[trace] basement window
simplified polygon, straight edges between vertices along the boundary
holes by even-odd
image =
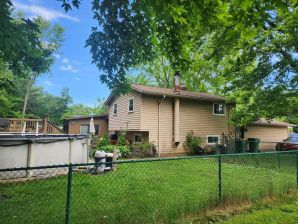
[[[113,106],[113,115],[117,115],[118,106],[117,103],[114,103]]]
[[[214,103],[213,106],[213,114],[216,115],[225,115],[225,104],[221,103]]]
[[[134,143],[141,143],[142,141],[142,134],[134,134],[134,139],[133,137]]]
[[[131,98],[129,99],[128,100],[128,112],[133,112],[134,110],[134,100],[135,99]]]
[[[220,136],[218,135],[207,135],[207,144],[219,144]]]

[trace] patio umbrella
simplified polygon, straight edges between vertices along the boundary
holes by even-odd
[[[95,134],[95,129],[93,116],[90,120],[90,125],[89,123],[90,128],[89,132],[93,134]]]

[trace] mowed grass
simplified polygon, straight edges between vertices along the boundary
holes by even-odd
[[[261,203],[254,206],[248,211],[233,217],[222,223],[231,224],[236,224],[240,223],[245,224],[269,224],[267,223],[274,224],[298,224],[298,191],[297,191],[289,196],[282,197],[281,199],[265,203]]]
[[[178,223],[179,218],[213,207],[219,202],[218,193],[218,159],[212,158],[201,158],[146,162],[140,162],[118,164],[117,171],[98,175],[93,175],[85,173],[74,172],[72,186],[70,223]],[[67,176],[53,178],[20,183],[0,184],[0,223],[63,223],[65,216],[66,193],[67,187]],[[251,159],[246,164],[240,159],[233,162],[231,158],[223,159],[222,168],[222,188],[223,202],[232,201],[253,200],[272,195],[279,195],[291,188],[296,188],[296,167],[290,158],[281,165],[268,156],[270,165],[263,166]]]

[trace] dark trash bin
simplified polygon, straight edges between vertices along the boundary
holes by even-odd
[[[241,153],[245,152],[246,141],[241,139],[236,139],[235,142],[235,152],[237,153]]]
[[[254,152],[259,152],[259,147],[260,139],[256,138],[249,138],[247,139],[248,143],[249,152],[256,153]]]

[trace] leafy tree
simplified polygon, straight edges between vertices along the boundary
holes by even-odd
[[[87,45],[90,49],[93,61],[101,71],[101,81],[108,84],[109,88],[117,88],[125,92],[126,74],[133,68],[145,65],[145,72],[152,64],[160,63],[157,55],[161,55],[168,60],[170,70],[180,70],[182,74],[191,74],[186,78],[186,84],[195,90],[205,91],[210,89],[214,92],[224,93],[237,102],[237,107],[234,112],[233,119],[234,123],[241,126],[261,117],[273,118],[279,116],[287,116],[296,112],[291,102],[296,101],[298,80],[297,73],[298,64],[297,59],[297,25],[297,1],[260,0],[230,1],[181,1],[177,0],[153,1],[123,1],[93,0],[93,7],[94,17],[98,22],[98,26],[92,28],[92,32],[87,41]],[[71,9],[71,1],[63,0],[63,8]],[[73,6],[78,8],[81,1],[77,0]]]
[[[31,54],[31,50],[35,48],[39,48],[41,43],[38,37],[40,33],[40,31],[36,22],[30,19],[26,19],[22,18],[16,19],[12,14],[12,9],[13,9],[11,0],[2,0],[0,3],[0,13],[1,17],[0,22],[0,58],[7,63],[9,67],[15,74],[19,76],[24,75],[23,72],[27,65],[27,60]]]
[[[11,103],[14,92],[14,77],[12,72],[8,67],[7,63],[3,62],[1,58],[0,59],[0,116],[6,117],[11,115],[10,110],[11,112],[13,104]]]
[[[76,115],[88,115],[92,114],[97,115],[106,114],[107,112],[107,108],[104,104],[104,99],[100,98],[97,101],[97,102],[93,107],[84,105],[82,104],[74,104],[68,107],[64,114],[63,113],[63,118],[68,118],[72,117]]]
[[[27,60],[26,75],[28,79],[27,87],[25,95],[23,109],[22,113],[24,118],[26,111],[27,103],[30,92],[32,86],[35,82],[37,77],[45,73],[50,71],[50,69],[54,62],[54,55],[59,49],[63,40],[62,36],[63,28],[57,24],[51,26],[50,22],[45,20],[40,17],[34,20],[38,26],[40,33],[38,37],[41,43],[40,47],[32,49],[31,55]]]
[[[40,118],[46,116],[44,115],[48,115],[50,121],[56,124],[61,124],[62,116],[64,114],[72,100],[68,92],[70,91],[66,88],[62,89],[61,94],[60,96],[55,96],[44,91],[42,87],[38,87],[34,86],[30,95],[30,97],[28,101],[28,112],[27,116],[29,117]]]

